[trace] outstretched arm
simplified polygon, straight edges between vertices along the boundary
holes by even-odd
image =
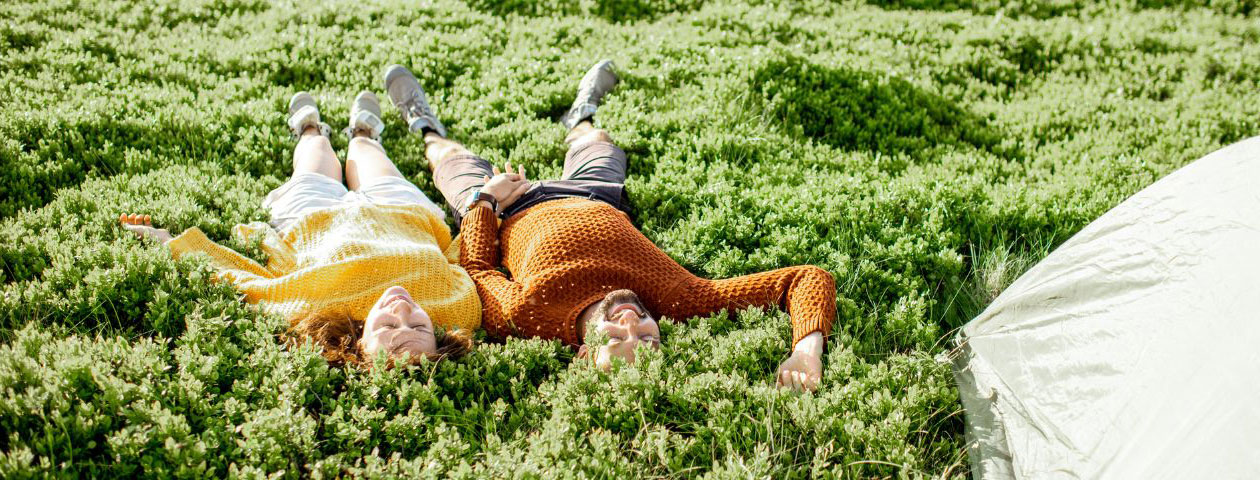
[[[168,230],[154,227],[152,223],[150,215],[130,214],[121,214],[119,217],[119,222],[125,229],[134,233],[141,238],[149,238],[164,244],[170,241],[173,237]]]
[[[276,274],[263,266],[231,249],[222,246],[212,241],[197,227],[190,228],[178,236],[172,236],[168,230],[154,227],[150,215],[124,214],[118,218],[124,228],[142,238],[150,238],[167,246],[172,254],[177,259],[188,253],[200,252],[209,255],[210,265],[216,269],[219,277],[239,285],[257,278],[272,278]],[[269,254],[276,255],[276,251],[268,250]]]
[[[733,311],[755,306],[762,307],[776,306],[785,309],[791,317],[793,329],[792,340],[793,346],[812,333],[818,332],[825,336],[829,332],[836,313],[836,294],[834,278],[826,270],[813,266],[796,266],[721,280],[698,280],[679,287],[674,297],[661,304],[662,314],[677,318],[705,315],[723,309]]]
[[[789,313],[792,323],[792,356],[780,366],[777,378],[780,384],[803,390],[814,390],[821,378],[821,357],[825,335],[829,334],[836,312],[836,288],[833,276],[823,269],[813,266],[797,266],[722,280],[696,280],[679,288],[674,298],[662,302],[662,314],[677,318],[705,315],[723,309],[732,311],[754,306],[783,308]]]

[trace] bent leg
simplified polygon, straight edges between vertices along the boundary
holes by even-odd
[[[587,119],[574,126],[566,136],[565,141],[570,144],[571,148],[586,143],[596,141],[612,143],[612,139],[605,130],[596,128],[592,124],[591,120]]]
[[[342,182],[341,164],[331,146],[327,137],[320,134],[317,126],[310,126],[304,130],[294,151],[294,171],[292,177],[279,187],[269,192],[262,202],[262,207],[270,212],[270,224],[279,231],[284,231],[293,223],[310,211],[334,206],[339,204],[346,193],[346,189]]]
[[[493,176],[492,167],[489,162],[474,154],[457,142],[445,138],[428,131],[424,137],[426,146],[425,153],[434,177],[434,182],[455,215],[456,224],[460,223],[464,203],[473,190],[484,186],[485,178]]]
[[[392,177],[406,179],[389,158],[380,143],[365,136],[356,136],[350,140],[345,169],[346,183],[350,190],[359,190],[362,185],[375,183],[380,177]]]
[[[338,182],[342,182],[342,171],[341,164],[332,148],[328,138],[319,134],[319,129],[315,126],[309,126],[303,132],[294,151],[293,158],[294,176],[304,173],[317,173],[328,177]]]
[[[586,180],[621,184],[625,182],[627,167],[627,158],[625,152],[614,144],[605,130],[595,128],[589,120],[578,123],[565,139],[571,145],[566,155],[562,180]]]
[[[431,211],[441,219],[445,214],[442,208],[431,200],[414,184],[405,178],[389,158],[378,141],[357,134],[351,139],[346,165],[346,181],[351,189],[358,192],[372,203],[379,205],[419,205]]]

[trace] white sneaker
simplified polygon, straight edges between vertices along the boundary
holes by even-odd
[[[314,99],[309,93],[303,91],[294,95],[289,102],[288,115],[286,123],[294,138],[300,138],[303,132],[311,126],[316,126],[320,134],[327,137],[331,133],[331,128],[321,121],[319,111]]]
[[[353,138],[355,131],[367,131],[371,139],[379,142],[381,134],[384,128],[384,124],[380,117],[381,113],[379,100],[372,92],[364,90],[357,95],[350,108],[348,126],[344,132],[348,139]]]

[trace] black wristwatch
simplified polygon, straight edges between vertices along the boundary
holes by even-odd
[[[498,201],[494,196],[485,192],[480,189],[477,189],[473,191],[465,205],[465,212],[468,212],[478,201],[485,201],[490,203],[491,210],[497,212],[498,208]]]

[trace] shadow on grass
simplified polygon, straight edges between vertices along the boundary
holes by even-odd
[[[530,17],[547,17],[574,14],[600,17],[615,23],[631,23],[639,21],[651,21],[672,12],[688,12],[699,8],[704,4],[704,0],[596,0],[592,2],[583,2],[581,6],[575,9],[575,3],[555,0],[508,0],[504,1],[486,0],[469,0],[469,5],[477,10],[501,16],[515,14]]]
[[[175,118],[150,119],[92,117],[70,124],[59,124],[52,121],[23,119],[0,128],[0,172],[0,191],[6,192],[0,199],[0,218],[6,218],[23,209],[48,204],[60,189],[77,186],[90,177],[107,177],[122,173],[140,173],[170,165],[171,158],[188,163],[206,160],[216,161],[237,171],[258,175],[285,173],[291,148],[283,137],[256,134],[253,130],[232,127],[252,123],[245,117],[226,118],[221,124],[190,124]]]
[[[970,146],[1009,159],[1022,157],[1017,150],[1001,146],[1003,133],[988,124],[986,119],[957,106],[952,102],[902,79],[843,67],[833,68],[816,65],[796,56],[769,61],[753,74],[750,88],[764,97],[766,113],[781,123],[785,131],[798,137],[806,138],[844,150],[871,151],[887,155],[905,154],[918,159],[928,158],[939,146]]]
[[[1009,17],[1027,17],[1042,20],[1062,16],[1080,16],[1090,6],[1088,2],[1077,0],[1017,0],[1011,1],[989,0],[867,0],[866,3],[886,9],[909,10],[955,11],[964,10],[980,15],[994,15],[1000,13]],[[1221,14],[1230,15],[1252,16],[1260,11],[1260,0],[1217,1],[1205,0],[1138,0],[1126,6],[1137,11],[1159,9],[1186,10],[1202,8]]]
[[[1067,15],[1078,15],[1086,3],[1078,0],[1025,0],[1007,1],[985,0],[867,0],[866,3],[886,9],[908,10],[955,11],[964,10],[981,15],[993,15],[999,12],[1008,17],[1029,17],[1042,20]]]

